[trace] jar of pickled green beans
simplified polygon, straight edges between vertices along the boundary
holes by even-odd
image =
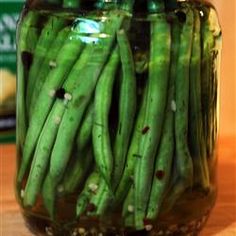
[[[28,0],[24,8],[18,25],[17,38],[18,85],[17,104],[17,156],[16,195],[27,225],[35,235],[75,236],[84,235],[153,235],[196,236],[205,224],[216,198],[216,169],[217,155],[216,151],[218,120],[218,91],[221,32],[216,12],[213,6],[203,1],[150,0]]]

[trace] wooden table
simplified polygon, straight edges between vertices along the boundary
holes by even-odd
[[[232,138],[220,138],[219,151],[218,176],[219,188],[218,199],[217,203],[205,228],[201,234],[201,236],[236,236],[236,137]],[[0,212],[1,216],[0,220],[0,236],[28,236],[32,235],[25,227],[17,205],[14,198],[13,182],[15,171],[15,145],[0,145],[0,195]]]

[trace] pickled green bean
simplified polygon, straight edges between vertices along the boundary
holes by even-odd
[[[165,195],[170,183],[171,175],[171,171],[173,160],[175,139],[174,136],[174,120],[175,104],[174,100],[175,90],[175,80],[177,72],[176,63],[178,55],[180,37],[179,39],[180,28],[178,22],[173,22],[171,30],[171,56],[170,75],[168,89],[168,98],[166,106],[165,119],[160,145],[156,156],[155,167],[152,184],[151,194],[150,195],[147,213],[147,219],[155,219],[159,214],[162,204]]]
[[[199,11],[194,11],[194,33],[193,42],[190,65],[190,92],[189,96],[190,104],[189,111],[190,109],[189,126],[189,134],[190,140],[189,144],[190,148],[190,152],[193,160],[194,178],[194,184],[201,187],[205,190],[209,189],[210,184],[209,181],[209,173],[207,161],[207,155],[205,143],[205,138],[203,134],[202,112],[201,111],[202,107],[201,100],[201,43],[200,39],[201,35],[200,30],[200,16]]]
[[[135,76],[134,63],[132,54],[128,39],[126,33],[122,30],[117,33],[118,44],[120,52],[120,56],[122,64],[122,76],[120,88],[119,101],[119,112],[118,127],[114,142],[114,167],[112,177],[113,177],[112,182],[113,189],[115,189],[119,183],[124,167],[130,138],[133,127],[134,118],[135,114],[136,106],[136,80]]]
[[[140,141],[140,158],[137,160],[135,168],[134,186],[135,206],[135,225],[136,229],[143,229],[143,223],[151,189],[151,185],[154,168],[155,155],[159,144],[162,130],[164,115],[167,97],[167,93],[170,61],[171,43],[170,25],[166,21],[165,15],[162,14],[155,17],[155,21],[151,22],[151,49],[149,67],[149,76],[147,86],[147,102],[144,108],[145,112],[143,123],[143,134]]]

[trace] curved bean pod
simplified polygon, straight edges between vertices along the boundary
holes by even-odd
[[[117,33],[117,38],[119,47],[120,55],[122,66],[122,75],[120,92],[119,99],[119,110],[118,129],[115,137],[114,150],[114,167],[112,177],[113,177],[112,182],[113,189],[115,189],[119,183],[124,168],[128,147],[131,134],[133,127],[134,118],[136,109],[136,82],[134,64],[132,53],[127,36],[124,30],[122,30]]]
[[[111,145],[110,141],[109,128],[108,120],[112,96],[113,88],[113,84],[115,80],[116,71],[118,66],[119,60],[119,52],[118,47],[116,47],[110,58],[110,59],[105,68],[100,78],[96,87],[95,93],[94,116],[94,121],[92,133],[95,159],[97,166],[101,173],[101,174],[108,184],[110,184],[113,164],[113,157]]]
[[[146,105],[146,87],[144,92],[140,110],[139,110],[135,125],[132,136],[130,145],[128,151],[125,167],[120,181],[118,186],[115,192],[115,200],[114,205],[117,206],[123,202],[126,196],[127,195],[134,178],[134,172],[135,164],[138,158],[141,158],[140,153],[139,155],[140,141],[142,135],[143,123],[145,113],[144,112],[144,108]]]
[[[19,25],[17,33],[18,40],[17,51],[17,65],[18,63],[17,70],[17,106],[16,110],[17,114],[17,136],[16,134],[17,142],[17,146],[23,149],[24,145],[27,128],[26,110],[25,105],[25,82],[28,77],[28,64],[26,69],[24,63],[22,56],[24,52],[28,53],[33,54],[34,50],[38,40],[38,29],[32,27],[37,24],[38,20],[38,14],[34,12],[29,12],[25,17],[20,25]]]

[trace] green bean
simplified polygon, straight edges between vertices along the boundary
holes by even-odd
[[[193,36],[193,30],[194,20],[193,11],[189,8],[185,8],[186,10],[182,13],[186,13],[186,21],[183,25],[180,37],[180,42],[179,53],[177,63],[177,70],[178,72],[176,76],[175,91],[176,108],[175,117],[175,123],[176,157],[175,155],[176,177],[175,182],[171,191],[168,198],[168,207],[171,208],[176,201],[187,188],[192,186],[193,180],[193,165],[192,160],[190,155],[187,141],[188,127],[188,115],[189,93],[189,84],[190,62],[192,48]]]
[[[217,80],[215,72],[214,72],[217,60],[217,53],[216,49],[221,46],[221,34],[220,27],[216,24],[218,24],[216,15],[215,10],[207,8],[203,8],[202,13],[203,13],[203,17],[201,25],[202,57],[201,81],[202,101],[203,128],[205,138],[207,153],[208,157],[212,156],[215,144],[216,139],[217,125],[216,119],[217,115],[217,110],[215,102],[217,101],[217,88],[218,90]]]
[[[194,184],[201,186],[203,189],[207,190],[210,184],[209,181],[209,174],[207,160],[207,156],[205,142],[205,138],[203,134],[202,112],[201,111],[202,108],[201,103],[201,53],[200,30],[200,18],[199,11],[195,10],[194,13],[194,31],[192,51],[191,59],[190,64],[190,92],[189,96],[190,104],[189,111],[190,109],[189,116],[190,121],[189,124],[189,135],[190,139],[189,144],[191,156],[192,156],[194,173]]]
[[[92,102],[89,106],[86,112],[85,117],[80,129],[79,130],[78,136],[76,141],[78,149],[81,150],[85,149],[84,148],[88,143],[91,137],[92,133],[93,122],[94,116],[94,103]]]
[[[42,182],[44,178],[44,175],[47,170],[50,154],[53,143],[54,142],[50,141],[55,139],[60,121],[66,107],[63,101],[58,101],[53,107],[48,117],[40,135],[34,155],[33,160],[27,182],[24,192],[24,197],[23,201],[25,207],[34,207],[36,200],[41,188]]]
[[[80,128],[79,131],[76,143],[77,143],[77,147],[78,155],[74,162],[73,160],[72,162],[72,166],[69,165],[64,177],[63,178],[62,184],[65,193],[73,193],[76,189],[80,182],[81,183],[83,178],[92,164],[93,160],[93,156],[91,152],[92,151],[87,151],[87,145],[89,145],[90,139],[92,134],[93,116],[93,111],[94,105],[95,104],[91,103],[88,108],[85,115],[84,119]]]
[[[117,134],[116,132],[114,147],[114,164],[112,185],[115,186],[112,188],[116,189],[122,175],[124,167],[130,138],[133,127],[134,118],[135,114],[136,106],[136,80],[135,76],[134,63],[131,50],[127,36],[123,29],[117,33],[118,44],[120,52],[120,56],[122,64],[122,78],[119,99],[119,116]]]
[[[100,177],[99,186],[94,186],[92,187],[97,188],[93,195],[91,195],[91,197],[89,201],[90,203],[94,205],[96,209],[93,211],[88,213],[88,215],[93,216],[97,216],[99,215],[98,210],[99,205],[101,202],[103,196],[105,192],[105,190],[107,187],[107,185],[105,181],[102,177]]]
[[[134,227],[134,203],[135,205],[134,198],[134,186],[132,185],[124,202],[122,212],[122,218],[124,219],[124,223],[126,227]]]
[[[59,32],[56,38],[53,42],[52,44],[53,44],[51,48],[47,53],[43,60],[44,60],[40,68],[37,79],[35,82],[34,89],[33,89],[31,98],[28,105],[29,106],[28,111],[29,109],[29,114],[32,114],[32,111],[37,100],[40,92],[47,76],[49,74],[50,70],[52,70],[55,65],[55,61],[58,51],[60,50],[64,43],[69,33],[69,27],[66,27]]]
[[[96,206],[96,208],[94,212],[90,213],[90,215],[102,216],[107,210],[110,202],[112,202],[113,196],[114,196],[110,189],[109,188],[105,180],[102,178],[100,182],[100,185],[97,193],[91,197],[90,202]]]
[[[30,68],[25,68],[22,56],[22,53],[28,53],[33,54],[38,38],[38,29],[34,28],[38,21],[38,14],[34,12],[29,12],[22,21],[18,28],[17,35],[18,39],[17,52],[17,78],[18,76],[17,83],[17,136],[16,134],[17,140],[17,146],[23,149],[25,140],[27,125],[26,117],[25,112],[25,82],[28,77],[28,69]]]
[[[73,164],[73,166],[68,166],[68,171],[66,171],[62,184],[64,193],[67,194],[74,193],[79,185],[83,182],[84,181],[82,181],[87,174],[89,170],[93,164],[93,154],[92,150],[87,150],[87,148],[85,148],[78,151],[78,156],[77,156],[75,161]]]
[[[150,197],[148,206],[147,215],[147,219],[155,219],[159,214],[162,204],[165,195],[170,183],[172,162],[173,162],[174,148],[174,118],[175,104],[174,100],[175,88],[175,80],[177,72],[176,63],[178,56],[179,43],[180,39],[179,38],[180,28],[178,23],[174,22],[172,25],[172,29],[171,33],[172,37],[171,44],[172,46],[171,51],[171,55],[170,76],[168,88],[168,97],[165,115],[164,128],[163,126],[162,136],[159,148],[156,156],[155,167]]]
[[[143,95],[141,106],[136,119],[135,125],[132,136],[130,145],[128,151],[125,167],[120,181],[118,186],[115,192],[115,198],[114,207],[117,206],[122,203],[128,192],[132,183],[133,183],[134,174],[134,170],[135,164],[138,158],[140,158],[139,149],[140,145],[140,140],[142,135],[143,123],[145,113],[144,112],[144,108],[146,105],[146,88],[145,91]]]
[[[151,189],[151,183],[153,175],[155,156],[160,140],[164,117],[164,112],[166,104],[169,72],[171,45],[170,27],[166,20],[165,15],[161,14],[156,16],[151,23],[151,47],[149,69],[149,75],[147,87],[147,101],[144,114],[143,127],[143,134],[140,141],[140,158],[136,161],[134,182],[135,190],[135,223],[136,229],[143,229],[143,223]]]
[[[97,165],[103,177],[107,183],[110,183],[113,164],[113,157],[110,140],[109,127],[108,121],[111,102],[116,71],[119,61],[119,52],[118,47],[116,47],[110,58],[110,59],[105,68],[100,78],[99,78],[95,93],[94,117],[94,121],[92,133],[94,149],[95,159]]]
[[[80,194],[77,200],[76,211],[76,216],[78,217],[82,216],[80,215],[85,212],[87,207],[89,203],[89,199],[94,192],[94,188],[92,187],[96,186],[99,187],[100,183],[100,176],[97,170],[94,170],[90,175],[86,181],[83,191]],[[96,209],[91,209],[94,210]]]
[[[34,54],[33,63],[29,73],[29,77],[28,82],[26,96],[26,105],[28,109],[29,107],[32,95],[34,88],[35,81],[37,80],[41,65],[42,64],[46,54],[58,32],[65,26],[65,21],[55,16],[51,16],[48,21],[44,27],[38,40]]]
[[[26,137],[20,169],[19,169],[17,181],[21,182],[24,176],[26,170],[31,160],[34,149],[38,138],[51,107],[54,101],[54,95],[56,91],[62,84],[66,76],[70,71],[74,63],[77,59],[81,51],[83,46],[81,41],[76,39],[76,40],[71,38],[74,33],[72,33],[65,42],[64,45],[59,52],[57,56],[56,63],[57,66],[51,71],[45,80],[45,82],[39,95],[31,116],[29,127]]]

